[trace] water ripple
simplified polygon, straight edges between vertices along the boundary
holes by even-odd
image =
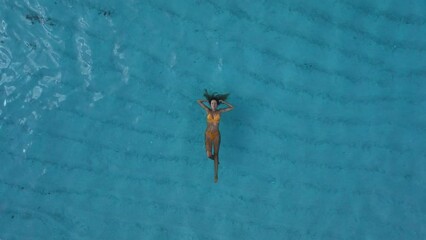
[[[8,68],[11,62],[11,60],[12,56],[10,51],[4,47],[0,45],[0,69],[3,69]]]

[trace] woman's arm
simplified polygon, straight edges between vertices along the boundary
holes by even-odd
[[[229,108],[221,109],[220,110],[221,114],[222,112],[226,112],[231,111],[234,107],[230,104],[222,100],[220,100],[220,102],[227,105],[228,107]]]
[[[208,107],[203,104],[203,102],[207,102],[207,100],[197,100],[198,104],[204,109],[207,111],[209,110]]]

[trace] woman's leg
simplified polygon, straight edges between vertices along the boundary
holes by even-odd
[[[214,179],[216,183],[218,179],[218,173],[219,155],[220,142],[221,138],[220,134],[218,134],[218,135],[214,140],[214,163],[215,177]]]
[[[214,160],[212,153],[212,141],[206,132],[205,137],[205,145],[206,149],[207,157],[213,160]]]

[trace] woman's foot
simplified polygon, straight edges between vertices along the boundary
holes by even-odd
[[[218,179],[217,175],[216,177],[215,175],[214,182],[217,183]]]
[[[214,155],[211,155],[209,158],[212,160],[214,160]],[[219,161],[218,159],[218,164],[220,164]]]

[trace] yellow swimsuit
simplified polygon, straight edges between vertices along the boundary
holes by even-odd
[[[213,116],[209,113],[207,116],[207,120],[209,123],[213,122],[218,123],[220,120],[220,114],[218,114],[214,116]]]
[[[214,116],[211,116],[213,115],[209,113],[207,116],[207,122],[210,123],[219,123],[220,119],[220,114],[218,114]],[[209,137],[212,140],[216,138],[218,136],[219,132],[220,131],[216,130],[214,131],[206,131],[206,133]]]

